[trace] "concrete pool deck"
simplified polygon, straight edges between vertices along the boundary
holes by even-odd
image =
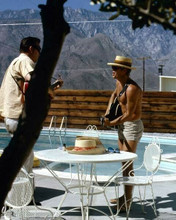
[[[155,180],[153,185],[157,210],[157,216],[156,218],[153,211],[150,206],[145,206],[146,214],[143,214],[141,208],[140,204],[136,202],[133,203],[129,218],[131,220],[135,220],[133,219],[140,220],[149,219],[153,220],[157,219],[162,220],[168,219],[166,220],[176,220],[176,173],[169,176],[162,176],[162,180],[160,177],[156,176],[154,180]],[[44,173],[36,171],[39,169],[34,169],[34,173],[36,173],[35,182],[36,187],[35,194],[36,201],[41,203],[42,206],[53,207],[57,207],[61,199],[64,192],[63,187],[59,184],[57,180],[50,176],[45,176]],[[80,205],[79,201],[79,197],[77,195],[69,194],[64,203],[62,208],[67,210],[72,207]],[[99,195],[94,198],[93,202],[93,206],[105,211],[108,215],[109,212],[104,199],[102,195]],[[80,212],[70,212],[63,216],[64,219],[69,220],[82,220]],[[90,220],[103,220],[110,219],[105,216],[101,214],[91,210],[91,215]],[[114,198],[114,190],[113,186],[109,186],[107,190],[108,199]],[[116,219],[125,220],[126,218],[124,213],[118,215]],[[147,190],[147,198],[151,200],[151,195],[149,190]],[[176,140],[176,135],[170,135],[168,139],[172,139]],[[153,134],[153,136],[160,136],[157,134]],[[137,195],[137,191],[135,189],[134,193]],[[167,154],[167,159],[170,159],[170,153],[168,158]],[[174,160],[176,155],[173,155]],[[67,178],[66,182],[70,181]],[[149,133],[144,135],[150,135]]]
[[[168,180],[166,179],[162,181],[156,181],[153,185],[155,197],[155,201],[157,210],[157,217],[155,216],[153,211],[150,205],[145,206],[146,214],[142,213],[140,203],[135,200],[132,205],[132,209],[129,216],[129,219],[134,220],[134,219],[139,220],[147,219],[172,220],[176,220],[176,178]],[[63,187],[59,184],[57,180],[52,177],[43,175],[36,174],[35,181],[36,190],[35,191],[35,197],[36,201],[41,203],[42,206],[53,207],[57,207],[61,199],[64,192]],[[79,195],[74,195],[69,193],[61,209],[62,210],[67,210],[75,206],[80,206],[79,199]],[[104,199],[103,195],[98,195],[94,197],[92,206],[101,210],[108,214],[110,213]],[[81,220],[82,218],[79,211],[73,211],[75,212],[70,212],[62,217],[66,220]],[[90,211],[90,220],[105,220],[109,218],[95,211]],[[114,186],[108,186],[107,193],[108,199],[114,198]],[[125,213],[117,215],[117,219],[123,220],[126,219]],[[149,186],[147,190],[146,198],[150,200],[151,196]],[[136,187],[133,194],[138,195]],[[123,189],[121,186],[120,191],[120,195]],[[35,170],[34,168],[34,173],[39,173]],[[70,180],[63,180],[67,182]]]

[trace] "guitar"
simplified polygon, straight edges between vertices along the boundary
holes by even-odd
[[[52,90],[58,89],[57,88],[59,85],[61,87],[63,84],[63,80],[61,78],[57,79],[53,84],[51,84],[49,88]]]

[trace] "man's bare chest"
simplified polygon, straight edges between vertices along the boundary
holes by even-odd
[[[123,87],[119,87],[117,90],[117,96],[119,103],[125,105],[127,102],[127,96],[126,91],[129,85],[130,84],[125,84],[126,85],[122,88]]]

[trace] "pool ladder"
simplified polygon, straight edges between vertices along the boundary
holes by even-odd
[[[57,120],[57,116],[52,116],[49,127],[49,132],[50,134],[52,127],[54,132],[56,131]],[[60,134],[62,130],[63,128],[63,124],[64,126],[64,132],[66,132],[67,124],[67,116],[63,116],[62,121],[61,119],[61,123],[59,129]],[[53,126],[54,123],[54,128]]]

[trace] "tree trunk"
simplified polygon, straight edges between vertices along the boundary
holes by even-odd
[[[58,60],[65,36],[69,33],[70,29],[68,25],[65,21],[63,15],[63,5],[65,2],[65,0],[48,0],[46,5],[40,5],[41,11],[41,15],[43,27],[44,35],[44,41],[42,51],[38,61],[35,68],[34,73],[30,82],[29,87],[26,93],[25,104],[23,111],[20,117],[18,126],[17,130],[14,135],[9,144],[5,149],[0,159],[0,211],[4,204],[5,199],[17,174],[22,166],[29,155],[40,133],[44,120],[47,115],[50,104],[50,98],[48,94],[48,89],[54,69]]]

